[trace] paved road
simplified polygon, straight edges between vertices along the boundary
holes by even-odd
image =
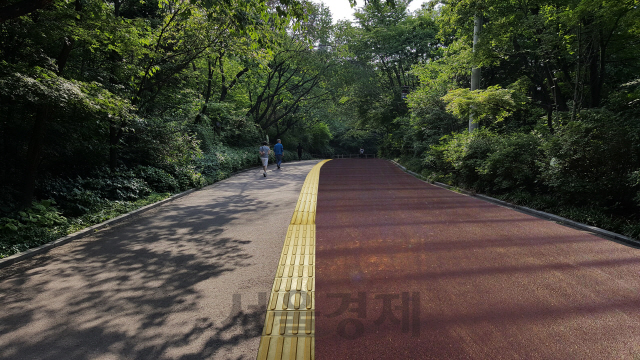
[[[321,169],[316,220],[317,251],[316,259],[316,358],[329,359],[640,359],[640,250],[424,183],[382,160],[345,160],[331,160]]]
[[[270,170],[266,179],[260,170],[251,170],[152,210],[126,223],[73,242],[0,271],[0,359],[255,359],[264,320],[266,295],[270,292],[286,232],[305,177],[316,161],[285,163],[281,171]]]

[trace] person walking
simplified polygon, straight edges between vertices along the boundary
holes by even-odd
[[[299,161],[301,160],[302,156],[303,147],[302,147],[301,143],[299,143],[297,149]]]
[[[360,148],[359,152],[359,156],[360,158],[364,158],[364,149],[362,148]]]
[[[281,143],[281,139],[277,139],[277,144],[274,145],[274,152],[276,159],[277,168],[280,170],[283,157],[283,146]]]
[[[266,171],[268,166],[270,147],[269,149],[268,144],[265,140],[259,149],[259,152],[263,167],[263,176],[265,177],[267,176]]]

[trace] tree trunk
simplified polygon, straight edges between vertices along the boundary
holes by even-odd
[[[394,87],[394,81],[390,70],[385,61],[381,59],[382,65],[383,63],[383,68],[388,77],[390,84],[389,86],[392,88]]]
[[[598,58],[597,54],[593,54],[590,58],[589,65],[589,74],[590,96],[590,100],[589,104],[591,108],[599,106],[599,85],[598,87],[599,81],[599,73]]]
[[[476,50],[477,44],[479,40],[479,36],[482,28],[482,17],[477,15],[476,14],[474,21],[473,51],[474,53]],[[471,91],[477,90],[479,88],[481,72],[480,68],[473,68],[471,75]],[[474,121],[474,111],[472,110],[470,114],[469,121],[468,129],[469,133],[471,133],[480,126],[478,123]]]
[[[249,67],[246,67],[239,72],[228,86],[223,82],[221,92],[220,98],[220,102],[223,102],[226,98],[228,94],[228,91],[232,89],[237,83],[237,82],[245,73],[249,71]]]
[[[566,98],[559,87],[554,74],[553,74],[552,70],[547,67],[546,76],[547,76],[547,80],[551,89],[553,98],[554,104],[557,110],[566,112],[569,111]]]
[[[396,78],[398,85],[398,91],[399,89],[400,91],[403,84],[403,80],[402,82],[400,74],[398,70],[398,66],[397,64],[392,68]]]
[[[73,48],[74,43],[74,39],[65,36],[64,40],[63,47],[57,59],[58,71],[57,70],[58,75],[62,75],[63,72],[71,52]]]
[[[605,46],[602,42],[602,32],[600,31],[599,41],[597,49],[595,54],[593,54],[590,64],[590,79],[591,107],[598,107],[601,105],[602,95],[602,89],[605,73],[605,60],[606,50]]]
[[[582,52],[581,43],[581,24],[579,24],[578,31],[578,46],[576,72],[575,77],[574,90],[571,121],[575,120],[576,114],[578,110],[578,92],[580,79],[581,63],[581,50]]]
[[[211,61],[212,60],[208,59],[208,76],[207,87],[205,91],[205,97],[203,106],[201,110],[198,115],[197,115],[195,120],[195,124],[199,124],[200,123],[202,119],[202,115],[206,112],[210,98],[211,94],[212,84],[213,71]]]
[[[600,106],[602,99],[602,91],[604,80],[606,76],[606,45],[602,44],[600,48],[600,70],[599,81],[597,85],[597,92],[596,97],[598,106]]]
[[[114,0],[114,15],[116,18],[120,16],[120,9],[122,4],[120,0]]]
[[[58,57],[57,62],[58,71],[57,72],[60,76],[63,72],[72,50],[76,40],[71,37],[65,37],[63,40],[63,46],[61,51]],[[75,0],[75,11],[78,12],[82,11],[83,6],[81,0]],[[76,20],[77,23],[77,17]]]
[[[5,110],[2,117],[2,131],[1,135],[0,142],[2,142],[3,154],[1,161],[1,170],[0,178],[3,183],[8,183],[8,177],[11,173],[10,168],[15,169],[15,161],[16,157],[12,150],[13,150],[9,143],[8,139],[12,136],[9,135],[9,119],[12,119],[14,116],[14,111],[13,107],[8,105],[10,101],[5,101],[5,98],[0,99],[0,100],[7,104],[4,108]],[[13,163],[9,162],[13,159]]]
[[[109,142],[110,146],[109,151],[109,168],[113,171],[117,168],[118,162],[118,147],[120,139],[122,135],[122,129],[115,121],[111,120],[110,123]]]
[[[49,105],[43,104],[39,104],[36,108],[36,115],[31,138],[29,142],[25,167],[23,183],[23,198],[20,206],[23,208],[30,206],[32,202],[35,190],[35,184],[37,176],[37,170],[41,160],[44,138],[46,127],[48,121],[50,110]]]

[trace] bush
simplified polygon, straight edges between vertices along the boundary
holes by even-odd
[[[584,223],[596,226],[637,238],[640,234],[638,220],[640,201],[640,127],[635,119],[612,113],[605,109],[583,110],[575,120],[565,119],[557,122],[555,132],[543,136],[536,133],[514,133],[507,135],[498,135],[485,129],[469,134],[465,132],[443,137],[438,145],[432,146],[426,153],[422,175],[433,181],[439,181],[493,195],[510,202],[553,213]]]
[[[30,208],[12,214],[7,217],[0,218],[0,259],[11,255],[43,244],[54,240],[62,236],[66,235],[69,224],[68,220],[60,214],[53,200],[45,200],[38,202],[34,202]]]
[[[605,110],[583,111],[577,120],[569,122],[558,128],[556,134],[548,137],[542,147],[545,157],[539,164],[541,171],[540,177],[542,182],[549,187],[561,202],[576,206],[589,205],[609,207],[629,206],[633,205],[632,200],[637,192],[637,187],[632,186],[629,181],[631,174],[640,167],[640,154],[634,140],[638,133],[638,128],[622,121],[613,114]]]
[[[486,159],[496,150],[499,139],[496,135],[486,130],[478,130],[471,134],[464,132],[446,136],[442,138],[440,144],[431,147],[426,156],[425,161],[428,170],[441,176],[448,174],[453,175],[447,180],[453,181],[453,185],[480,190],[486,189],[488,185],[481,175],[478,170],[482,167]],[[427,178],[434,178],[431,174]]]
[[[150,194],[151,190],[145,181],[137,177],[135,173],[129,170],[121,169],[117,171],[106,170],[96,172],[93,177],[81,180],[81,184],[82,188],[93,191],[103,198],[111,200],[122,200],[131,201]]]
[[[524,134],[516,133],[508,136],[496,138],[493,147],[493,152],[489,153],[477,169],[481,179],[482,190],[492,193],[502,193],[528,189],[532,190],[536,188],[536,182],[540,172],[537,166],[542,156],[540,148],[541,142],[540,138],[531,134]]]
[[[180,120],[172,119],[161,119],[151,118],[132,123],[132,129],[123,138],[124,146],[120,156],[126,165],[133,168],[137,165],[144,165],[162,168],[167,171],[175,167],[192,165],[194,159],[203,154],[199,146],[200,142],[194,134],[190,134]]]
[[[419,173],[422,171],[424,162],[419,158],[410,156],[403,156],[398,159],[396,159],[398,163],[402,164],[405,168],[409,170],[414,172]]]
[[[162,169],[146,166],[139,166],[135,169],[135,173],[140,177],[156,192],[162,193],[163,192],[178,192],[182,188],[176,179],[170,174]]]
[[[52,198],[59,204],[60,208],[65,216],[78,216],[99,209],[106,200],[119,201],[134,201],[150,194],[152,190],[145,180],[138,177],[134,171],[123,169],[113,172],[107,168],[95,171],[87,178],[64,179],[56,178],[46,180],[41,184],[39,198]]]
[[[83,190],[75,188],[63,198],[62,196],[62,208],[66,216],[79,216],[99,209],[108,201],[91,190]]]
[[[205,154],[200,158],[196,160],[196,167],[207,180],[210,183],[226,178],[232,173],[251,166],[258,166],[260,163],[257,148],[248,148],[236,149],[227,147],[222,145],[219,145],[211,151]]]
[[[161,200],[171,196],[167,193],[161,194],[154,193],[150,195],[135,201],[109,200],[98,198],[100,206],[85,208],[86,212],[81,216],[74,218],[68,218],[62,215],[59,210],[55,207],[56,203],[52,200],[46,200],[33,204],[31,208],[9,214],[5,217],[0,218],[0,259],[47,243],[84,228],[113,218],[141,207]]]
[[[298,157],[297,150],[296,151],[292,151],[284,150],[283,158],[283,162],[289,162],[298,161]],[[303,152],[302,156],[302,160],[309,160],[313,159],[312,155],[311,154],[307,152]]]
[[[82,216],[75,218],[69,220],[70,224],[69,234],[70,233],[80,230],[85,227],[100,223],[126,213],[130,212],[139,208],[162,200],[167,198],[172,194],[168,193],[153,193],[148,196],[134,201],[111,201],[107,200],[103,202],[101,207],[91,212],[87,213]]]

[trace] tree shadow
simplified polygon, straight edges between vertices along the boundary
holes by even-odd
[[[286,204],[262,197],[264,190],[299,192],[311,164],[289,164],[289,172],[267,182],[257,182],[257,176],[249,172],[196,192],[144,213],[118,225],[77,240],[0,271],[0,359],[195,359],[218,358],[248,359],[255,355],[264,320],[264,309],[233,309],[232,294],[253,291],[254,267],[263,262],[257,241],[261,224],[254,219],[265,219],[265,211],[293,210],[297,196]],[[273,271],[276,271],[277,257],[273,257]]]

